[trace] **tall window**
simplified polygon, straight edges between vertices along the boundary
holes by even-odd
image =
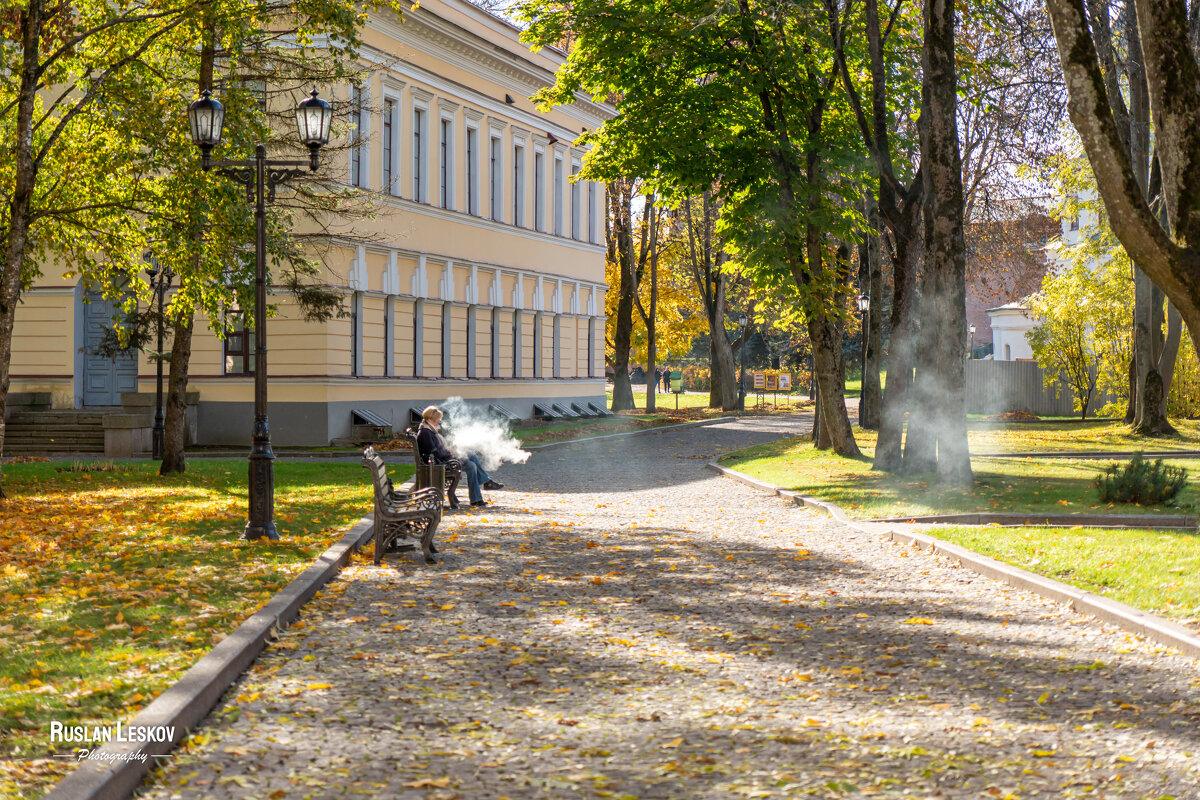
[[[466,133],[466,166],[467,212],[473,215],[479,216],[479,185],[478,144],[478,128],[468,127]]]
[[[537,231],[545,231],[544,204],[545,185],[544,174],[544,153],[535,152],[534,159],[534,225]]]
[[[363,163],[363,94],[360,87],[354,86],[351,90],[351,167],[350,182],[352,186],[365,187]]]
[[[581,214],[582,210],[581,195],[581,187],[579,181],[571,181],[571,238],[578,240],[582,238]],[[580,168],[579,162],[573,160],[571,175],[573,177],[577,176]]]
[[[597,233],[597,219],[596,210],[597,192],[595,182],[587,182],[588,206],[587,204],[588,222],[588,241],[594,244],[598,242]]]
[[[362,303],[363,293],[355,292],[352,299],[351,308],[351,354],[350,375],[357,375],[361,373],[362,327]]]
[[[440,204],[442,208],[450,209],[452,205],[452,187],[453,177],[451,169],[452,149],[452,121],[447,119],[440,119]]]
[[[426,134],[425,129],[427,112],[423,109],[414,109],[413,149],[414,166],[413,179],[413,199],[418,202],[427,202],[427,177],[425,173],[426,155]]]
[[[524,211],[525,201],[525,148],[519,145],[514,147],[513,184],[513,224],[520,227],[525,225]]]
[[[384,188],[390,194],[395,194],[394,177],[394,161],[393,142],[395,107],[394,99],[384,99],[382,119],[382,163]]]
[[[255,336],[253,331],[245,329],[245,313],[237,309],[225,311],[226,331],[224,345],[224,375],[249,375],[254,373]]]
[[[491,218],[496,221],[501,221],[503,217],[501,205],[502,201],[502,160],[501,141],[500,137],[492,136],[490,140],[490,210]]]
[[[554,160],[553,217],[553,233],[559,236],[563,235],[563,202],[564,198],[563,175],[563,162],[561,157],[556,155]]]

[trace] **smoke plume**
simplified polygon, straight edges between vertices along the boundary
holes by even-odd
[[[441,407],[447,418],[448,424],[444,433],[449,448],[456,453],[472,451],[478,455],[485,469],[490,472],[498,467],[502,462],[515,463],[525,463],[530,456],[529,452],[520,448],[519,443],[509,432],[507,424],[492,417],[485,412],[468,406],[461,397],[448,398]]]

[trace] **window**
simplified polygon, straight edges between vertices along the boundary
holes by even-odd
[[[597,233],[597,226],[596,203],[597,197],[596,184],[593,182],[588,182],[587,186],[588,204],[587,210],[588,214],[588,241],[594,244],[598,242]]]
[[[554,162],[553,217],[553,233],[559,236],[563,235],[563,201],[564,197],[563,176],[563,162],[561,156],[556,155]]]
[[[468,127],[466,138],[466,162],[467,178],[466,182],[467,200],[467,212],[473,215],[479,216],[479,186],[478,151],[478,128]]]
[[[1012,361],[1011,350],[1011,346],[1005,343],[1004,348],[1004,361]]]
[[[423,109],[417,108],[414,112],[413,151],[414,162],[413,181],[413,199],[418,202],[427,202],[427,177],[425,173],[426,155],[425,133],[426,117],[427,112]]]
[[[253,331],[246,330],[244,313],[238,309],[226,310],[226,330],[224,346],[224,375],[252,375],[254,371],[255,336]]]
[[[544,206],[544,191],[545,187],[544,172],[544,153],[535,151],[534,162],[534,225],[536,230],[545,231]]]
[[[390,194],[395,194],[394,177],[394,155],[393,144],[395,108],[395,101],[389,98],[384,100],[382,116],[382,151],[383,187]]]
[[[513,311],[513,324],[512,328],[513,344],[512,350],[513,360],[513,377],[522,377],[522,354],[521,352],[523,339],[522,322],[521,320],[522,314],[520,310]]]
[[[582,238],[581,214],[582,210],[581,195],[581,187],[579,181],[572,181],[571,186],[571,238],[578,240]],[[579,161],[573,161],[571,173],[572,177],[577,176],[580,168]]]
[[[525,223],[524,216],[525,192],[525,148],[519,145],[514,147],[514,159],[513,172],[514,176],[513,197],[513,225],[523,227]]]
[[[493,136],[490,140],[490,208],[491,220],[502,221],[502,165],[501,137]]]
[[[352,299],[351,308],[351,352],[350,375],[361,375],[362,347],[362,310],[363,296],[362,292],[355,292]]]
[[[1080,224],[1078,215],[1077,215],[1070,218],[1068,224],[1068,231],[1075,231],[1079,230]]]
[[[363,159],[363,138],[365,133],[363,123],[363,93],[360,87],[354,86],[351,90],[351,157],[350,180],[351,185],[365,188],[365,179]]]
[[[588,319],[587,362],[588,377],[595,377],[595,358],[594,360],[595,351],[594,347],[595,343],[595,319]]]
[[[442,208],[448,209],[452,207],[453,182],[452,165],[451,160],[453,156],[452,149],[452,140],[453,136],[452,121],[448,119],[440,119],[440,203]]]

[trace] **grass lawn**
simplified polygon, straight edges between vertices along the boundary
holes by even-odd
[[[695,419],[711,416],[725,416],[738,412],[725,412],[720,409],[708,409],[709,395],[708,391],[693,391],[678,395],[660,393],[656,395],[656,412],[661,413],[674,414],[676,410],[676,401],[678,397],[678,412],[687,412],[688,418]],[[812,407],[805,395],[798,393],[768,393],[764,394],[765,404],[762,408],[756,409],[756,396],[752,389],[746,399],[747,413],[773,413],[777,407],[779,412],[788,412]],[[634,395],[635,409],[644,411],[646,398],[645,387],[641,385],[634,385]],[[611,408],[612,398],[612,389],[610,385],[606,390],[606,405]]]
[[[855,429],[856,437],[866,457],[862,460],[846,459],[813,448],[807,437],[795,437],[743,450],[723,457],[720,463],[782,487],[837,503],[853,518],[876,518],[993,511],[1047,513],[1187,513],[1200,498],[1194,485],[1189,484],[1180,495],[1178,506],[1149,509],[1137,506],[1107,506],[1099,502],[1091,483],[1109,461],[1076,459],[974,458],[975,482],[971,487],[946,487],[931,483],[926,476],[882,473],[870,470],[876,434]],[[1021,432],[1018,439],[1031,447],[1043,447],[1032,432]],[[1200,462],[1170,462],[1188,468],[1194,474]],[[980,448],[972,431],[972,450]]]
[[[1156,438],[1138,437],[1129,434],[1129,426],[1120,421],[1106,420],[1079,422],[1062,421],[1034,423],[1003,423],[971,422],[969,433],[971,452],[1045,452],[1068,451],[1123,450],[1163,451],[1168,450],[1200,450],[1200,420],[1174,419],[1172,423],[1178,431],[1177,436]]]
[[[1125,530],[1087,528],[1019,528],[938,526],[929,532],[935,536],[996,559],[1151,612],[1174,618],[1196,630],[1200,628],[1200,538],[1195,531]]]
[[[112,470],[64,471],[65,463],[10,463],[3,468],[8,500],[0,500],[0,624],[6,649],[0,667],[0,797],[39,797],[48,784],[74,768],[74,761],[50,758],[49,723],[110,725],[130,718],[302,570],[350,526],[370,511],[372,499],[367,472],[359,464],[277,462],[275,493],[279,541],[238,542],[246,514],[246,461],[242,460],[190,461],[186,475],[159,477],[154,463],[108,463]],[[398,481],[412,473],[412,466],[394,465],[390,469]]]

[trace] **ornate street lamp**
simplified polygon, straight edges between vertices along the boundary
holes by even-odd
[[[252,447],[249,457],[249,518],[242,538],[251,540],[263,537],[278,539],[273,517],[274,493],[273,453],[271,449],[267,410],[265,203],[274,200],[276,186],[304,174],[303,166],[314,172],[318,166],[318,152],[329,140],[332,109],[313,89],[309,98],[297,105],[296,120],[300,142],[310,149],[309,161],[285,160],[267,160],[265,145],[256,145],[254,159],[211,162],[210,152],[220,143],[224,119],[224,108],[207,90],[187,108],[193,142],[200,148],[203,168],[218,167],[221,174],[246,187],[247,199],[255,199],[255,302],[254,321],[256,346],[254,371],[255,381]]]
[[[738,319],[738,323],[741,329],[742,344],[741,349],[739,387],[738,406],[740,410],[745,411],[745,365],[746,329],[749,321],[748,317],[745,313],[741,313]]]
[[[968,328],[970,336],[970,341],[969,358],[974,359],[974,347],[973,342],[976,331],[976,325],[972,324]]]
[[[163,344],[164,330],[163,309],[165,293],[169,290],[175,274],[169,267],[161,267],[152,253],[146,253],[143,258],[149,265],[145,271],[149,277],[151,285],[157,297],[157,331],[156,400],[155,413],[152,431],[152,458],[158,460],[163,459],[164,445],[163,376]]]

